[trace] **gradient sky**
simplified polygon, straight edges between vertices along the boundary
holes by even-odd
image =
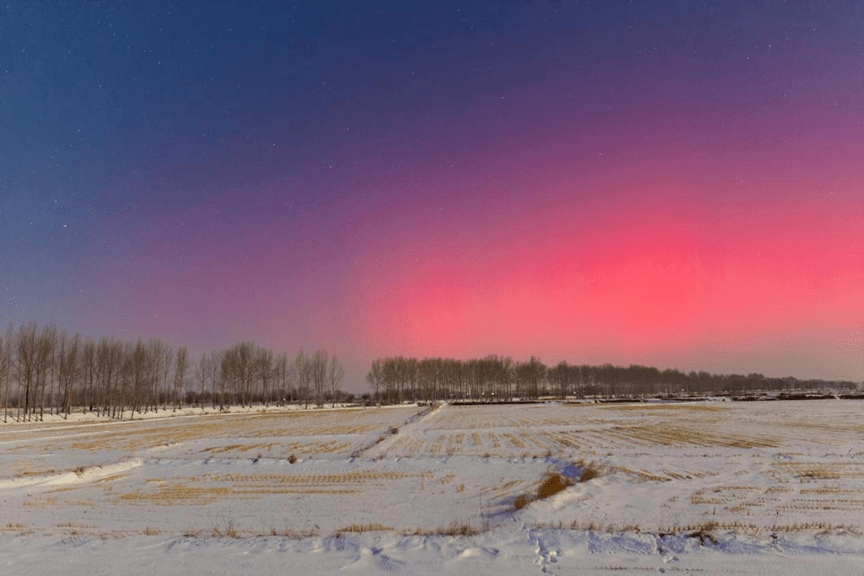
[[[683,369],[862,381],[864,374],[864,10],[858,0],[722,1],[362,2],[140,1],[72,2],[19,0],[0,7],[0,323],[36,320],[93,336],[157,337],[200,353],[249,338],[276,351],[326,347],[346,363],[348,390],[361,390],[369,360],[380,355],[475,357],[493,353],[553,362],[644,364]]]

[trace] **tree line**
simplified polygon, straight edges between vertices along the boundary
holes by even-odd
[[[377,401],[389,403],[408,401],[460,400],[493,402],[519,400],[535,400],[541,397],[576,398],[629,398],[649,396],[676,396],[718,394],[745,394],[776,391],[796,391],[826,389],[856,389],[857,385],[850,382],[828,382],[820,380],[801,380],[791,377],[777,378],[755,373],[719,375],[703,371],[686,373],[675,369],[660,370],[655,367],[636,365],[628,366],[568,364],[565,360],[549,367],[532,355],[528,361],[515,361],[510,357],[492,355],[479,359],[462,360],[438,358],[407,358],[402,356],[382,358],[374,360],[366,377],[371,394]]]
[[[233,404],[250,405],[254,403],[283,405],[290,402],[321,405],[341,400],[343,394],[340,389],[345,373],[340,361],[322,348],[309,355],[301,349],[293,358],[286,352],[276,354],[251,342],[240,342],[227,349],[203,354],[194,362],[185,346],[173,349],[158,338],[131,342],[115,338],[92,339],[58,330],[54,325],[39,326],[31,321],[16,328],[10,325],[4,336],[0,337],[0,406],[4,423],[11,417],[19,421],[43,418],[45,412],[67,416],[76,408],[117,419],[160,409],[177,409],[187,406],[222,408]]]

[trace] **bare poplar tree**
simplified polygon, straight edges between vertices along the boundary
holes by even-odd
[[[278,405],[282,406],[285,405],[287,393],[286,388],[289,378],[289,374],[287,353],[284,352],[276,357],[274,365],[274,375],[278,388]]]
[[[328,361],[328,355],[327,351],[323,349],[318,349],[312,358],[311,363],[311,378],[314,390],[315,400],[316,406],[322,406],[326,383],[326,373]]]
[[[176,354],[175,375],[174,381],[175,411],[180,408],[183,402],[184,386],[187,372],[189,367],[188,352],[187,347],[179,347]]]
[[[163,371],[162,364],[165,359],[162,350],[168,347],[158,338],[151,338],[147,343],[147,355],[148,359],[147,364],[148,368],[145,413],[149,408],[154,411],[158,411],[159,397],[159,385],[162,380]]]
[[[65,352],[65,347],[68,336],[65,330],[56,335],[54,349],[52,350],[50,363],[49,388],[48,397],[49,415],[53,413],[59,415],[62,403],[57,401],[58,395],[58,389],[61,385],[60,380],[60,366],[62,361],[62,357]]]
[[[94,411],[94,383],[97,371],[96,362],[96,349],[95,342],[88,338],[84,340],[81,349],[81,372],[82,384],[84,391],[83,403],[85,410]]]
[[[384,380],[388,403],[397,403],[401,402],[401,368],[399,358],[387,358],[384,363]]]
[[[23,388],[24,399],[23,406],[23,419],[29,420],[30,416],[29,412],[33,401],[33,390],[37,369],[37,327],[34,322],[20,325],[16,337],[16,352],[15,361],[16,375],[19,388]],[[22,420],[21,403],[19,399],[17,420]]]
[[[97,387],[102,414],[113,418],[117,418],[122,386],[121,377],[125,358],[123,342],[113,339],[102,338],[97,348]]]
[[[257,362],[256,371],[262,385],[263,402],[266,407],[270,399],[270,386],[273,380],[274,373],[273,352],[262,348],[257,351]]]
[[[331,404],[334,408],[339,387],[345,376],[345,371],[341,364],[335,355],[334,355],[327,366],[327,382],[330,388],[331,398]]]
[[[60,366],[59,373],[63,396],[62,405],[65,420],[71,412],[72,402],[72,397],[75,382],[78,381],[80,373],[80,335],[76,333],[71,339],[67,339],[65,332],[61,334],[60,345]]]
[[[502,359],[501,374],[502,393],[498,396],[508,401],[512,399],[513,393],[512,386],[515,379],[515,365],[513,359],[508,356]]]
[[[153,376],[153,371],[151,357],[150,353],[151,347],[145,344],[139,339],[129,352],[130,373],[130,377],[132,392],[131,418],[136,411],[140,414],[142,411],[147,399],[148,390],[151,385],[151,379]]]
[[[36,391],[38,395],[38,404],[40,420],[44,420],[44,412],[45,396],[54,366],[54,352],[57,341],[57,330],[55,326],[51,325],[45,325],[41,331],[37,340],[36,379]]]
[[[120,359],[118,377],[119,390],[117,394],[117,401],[114,405],[120,409],[113,415],[117,418],[122,419],[127,404],[133,404],[134,400],[131,399],[133,388],[133,361],[134,347],[130,342],[118,342],[120,353]],[[129,416],[131,419],[134,414]]]
[[[366,380],[374,390],[374,400],[380,400],[380,391],[383,384],[384,386],[384,377],[383,360],[377,359],[371,363],[370,371],[367,373]]]
[[[221,367],[223,377],[227,379],[228,384],[235,396],[239,398],[241,405],[251,404],[253,397],[253,388],[258,370],[258,356],[255,345],[250,342],[240,342],[225,351],[222,357]]]
[[[301,349],[295,358],[294,363],[294,376],[298,397],[306,403],[308,409],[308,400],[309,398],[308,389],[311,379],[311,360]]]
[[[404,360],[403,368],[404,380],[412,402],[417,400],[418,396],[419,361],[415,358],[409,358]]]
[[[214,351],[210,356],[209,366],[211,381],[211,393],[212,405],[215,410],[217,403],[217,388],[219,398],[220,410],[224,401],[225,387],[225,380],[222,376],[221,371],[221,364],[223,356],[223,352],[219,351]]]
[[[162,357],[161,361],[162,373],[162,388],[163,410],[167,410],[167,404],[170,391],[169,384],[169,377],[171,373],[172,362],[173,356],[173,352],[169,345],[162,348]]]
[[[220,380],[222,387],[222,397],[220,400],[220,408],[224,408],[224,404],[231,404],[231,399],[228,393],[236,395],[236,371],[234,368],[234,356],[232,350],[223,351],[220,362]]]
[[[202,410],[204,409],[205,389],[207,381],[211,378],[211,358],[206,354],[202,354],[201,358],[200,358],[195,370],[195,377],[199,384],[200,388],[199,404]]]
[[[216,405],[217,388],[218,390],[220,385],[219,378],[219,364],[221,360],[221,352],[215,351],[210,353],[208,361],[208,377],[210,384],[210,400],[214,409],[215,409]]]
[[[12,363],[12,339],[8,337],[4,339],[0,337],[0,395],[2,395],[3,415],[3,420],[5,424],[8,420],[8,401],[9,389],[11,385],[10,375]],[[11,336],[11,326],[9,336]]]

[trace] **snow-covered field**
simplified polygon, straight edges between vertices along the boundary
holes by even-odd
[[[234,410],[229,414],[158,413],[157,417],[118,423],[85,419],[0,424],[0,574],[49,574],[62,570],[64,576],[110,574],[310,574],[332,573],[491,574],[647,572],[741,574],[864,574],[864,404],[855,400],[791,402],[571,405],[410,406],[331,410]],[[548,472],[559,472],[573,483],[565,490],[516,510],[513,502],[521,495],[534,495]]]

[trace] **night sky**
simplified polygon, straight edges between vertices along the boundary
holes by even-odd
[[[16,1],[0,6],[0,323],[38,321],[92,336],[157,337],[199,353],[251,339],[278,352],[328,348],[348,369],[345,389],[361,391],[369,360],[382,355],[477,357],[492,353],[523,359],[534,353],[546,362],[637,364],[717,372],[863,380],[864,364],[864,14],[859,0],[760,1],[392,2]]]

